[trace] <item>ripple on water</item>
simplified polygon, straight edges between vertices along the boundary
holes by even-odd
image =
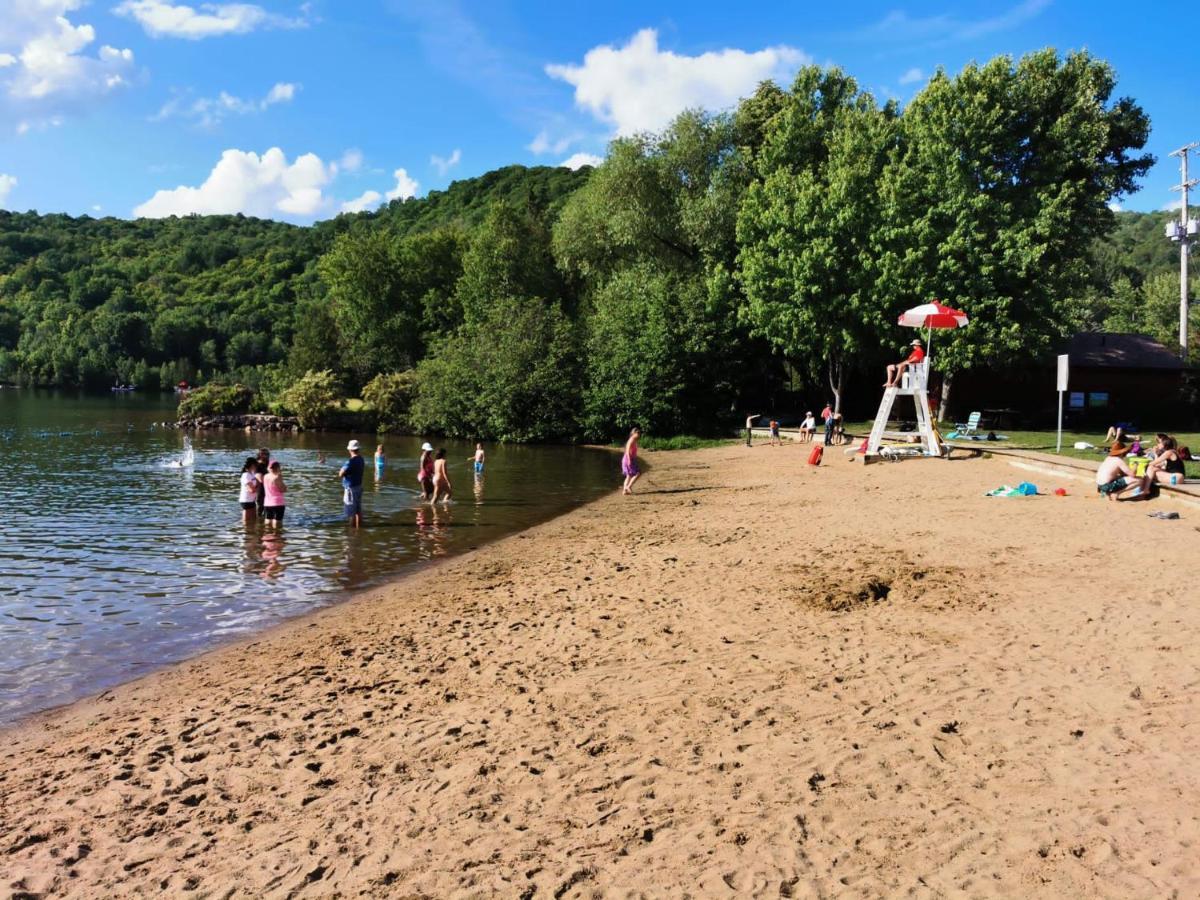
[[[345,435],[303,435],[266,438],[282,464],[290,495],[285,527],[280,534],[242,528],[236,498],[237,472],[262,438],[231,431],[196,436],[192,466],[172,467],[184,450],[180,433],[149,426],[172,416],[164,401],[127,395],[95,398],[0,390],[0,503],[6,512],[0,554],[0,722],[89,693],[344,596],[345,592],[381,581],[410,566],[473,547],[543,519],[611,488],[616,474],[610,454],[573,448],[489,447],[488,473],[477,482],[466,469],[473,444],[446,444],[459,501],[437,511],[419,503],[415,475],[419,439],[388,438],[389,464],[381,478],[367,465],[364,504],[368,527],[355,534],[342,521],[337,469],[344,457]]]

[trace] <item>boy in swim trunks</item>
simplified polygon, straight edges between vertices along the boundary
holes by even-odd
[[[485,458],[485,454],[482,443],[477,443],[475,452],[473,456],[468,458],[468,462],[473,461],[475,474],[482,474],[484,470]]]
[[[1144,480],[1137,477],[1124,459],[1130,449],[1121,443],[1115,443],[1112,448],[1108,457],[1100,464],[1096,476],[1097,492],[1111,500],[1133,500],[1147,496]]]

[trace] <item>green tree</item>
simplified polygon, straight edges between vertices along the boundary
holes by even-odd
[[[332,371],[310,371],[293,383],[281,393],[279,400],[281,407],[295,415],[302,428],[310,428],[322,424],[329,414],[339,406],[343,398],[338,386],[336,377]]]
[[[417,394],[419,382],[417,374],[413,369],[397,373],[381,373],[371,380],[363,389],[362,398],[377,417],[377,427],[380,432],[385,432],[406,429],[409,424],[409,413],[413,402]]]
[[[807,67],[799,73],[783,106],[769,121],[757,162],[758,179],[748,188],[738,216],[739,275],[746,297],[741,313],[756,335],[762,336],[791,359],[814,374],[826,365],[829,383],[839,410],[848,362],[879,342],[886,306],[875,287],[878,275],[873,244],[878,183],[896,138],[895,111],[891,106],[880,109],[870,94],[859,91],[854,81],[838,70]]]
[[[1116,81],[1111,67],[1083,52],[1060,59],[1052,49],[1026,55],[1015,67],[1010,57],[999,57],[982,66],[971,64],[952,79],[940,70],[906,108],[903,118],[903,149],[882,182],[882,290],[899,309],[935,298],[969,313],[972,324],[939,340],[934,365],[946,374],[941,415],[945,414],[954,371],[1041,355],[1070,327],[1072,298],[1086,291],[1089,243],[1113,227],[1108,201],[1135,189],[1135,180],[1149,168],[1153,157],[1136,154],[1148,138],[1149,124],[1143,111],[1129,99],[1111,100]]]

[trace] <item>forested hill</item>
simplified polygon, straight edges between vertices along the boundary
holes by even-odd
[[[346,214],[305,227],[235,215],[129,220],[0,211],[0,380],[105,388],[117,381],[148,389],[220,374],[258,384],[263,366],[284,364],[292,344],[299,310],[324,294],[314,267],[338,235],[356,228],[385,229],[397,237],[442,228],[467,230],[477,226],[494,203],[506,203],[555,213],[592,170],[513,166],[461,181],[419,199],[395,201],[374,213]]]

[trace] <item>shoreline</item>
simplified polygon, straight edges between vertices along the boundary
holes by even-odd
[[[1065,498],[982,498],[1012,469],[996,460],[862,467],[834,453],[819,470],[803,465],[803,447],[729,447],[665,453],[631,499],[610,493],[548,521],[93,697],[6,727],[0,785],[0,841],[12,890],[58,896],[196,891],[219,896],[324,896],[334,893],[480,894],[589,896],[596,891],[674,894],[945,893],[1162,894],[1200,886],[1188,862],[1200,829],[1190,802],[1200,782],[1185,763],[1200,747],[1200,706],[1185,655],[1200,626],[1189,592],[1200,576],[1191,524],[1146,519],[1146,504],[1101,504],[1083,491]],[[1167,559],[1151,595],[1106,593],[1126,571],[1107,545],[1145,541],[1147,564]]]
[[[570,507],[533,522],[518,530],[498,538],[493,538],[457,551],[451,550],[446,556],[434,559],[417,558],[404,564],[399,570],[389,574],[377,584],[331,592],[328,601],[290,616],[285,616],[266,626],[248,633],[220,639],[212,646],[181,658],[164,660],[154,664],[147,670],[97,691],[44,708],[21,714],[9,721],[0,720],[0,739],[23,726],[81,704],[92,702],[123,687],[160,675],[173,669],[223,651],[235,649],[244,644],[255,642],[279,630],[298,625],[311,617],[358,601],[364,596],[392,590],[429,569],[459,559],[547,524],[578,509],[603,499],[608,494],[601,494],[593,499],[580,501]],[[613,448],[599,445],[585,445],[585,449],[598,449],[613,452]]]

